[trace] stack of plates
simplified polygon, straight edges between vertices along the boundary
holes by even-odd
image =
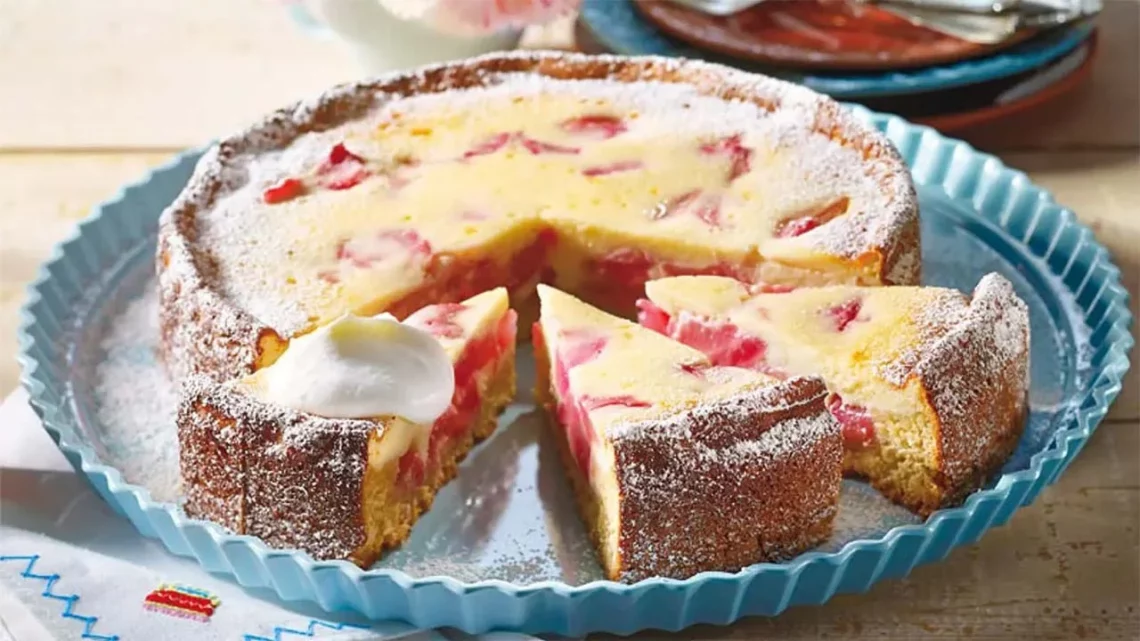
[[[845,101],[858,102],[873,109],[892,112],[948,131],[1006,117],[1047,101],[1075,87],[1088,74],[1096,49],[1095,29],[1086,19],[1050,29],[1023,28],[996,42],[979,44],[918,27],[881,7],[830,0],[767,0],[732,14],[715,15],[673,0],[583,0],[577,29],[579,46],[585,51],[702,58],[791,80]]]

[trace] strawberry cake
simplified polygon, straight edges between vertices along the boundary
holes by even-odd
[[[647,283],[647,300],[639,301],[641,324],[704,352],[713,363],[754,369],[777,378],[821,376],[833,393],[827,404],[843,428],[845,471],[865,477],[884,495],[923,515],[961,500],[984,482],[1005,462],[1021,435],[1027,410],[1029,321],[1027,308],[1004,277],[992,273],[979,281],[971,298],[956,290],[931,287],[873,288],[842,286],[796,289],[751,286],[731,279],[707,276],[667,278]]]
[[[162,215],[157,256],[164,360],[176,381],[196,372],[224,381],[270,365],[291,341],[348,312],[368,316],[384,311],[400,318],[428,304],[455,302],[496,286],[507,287],[520,314],[533,319],[535,283],[547,282],[612,312],[630,315],[647,279],[687,274],[712,274],[780,284],[916,285],[920,254],[916,197],[908,172],[887,140],[826,97],[788,83],[706,63],[649,58],[596,57],[558,53],[506,53],[336,88],[317,99],[280,110],[247,131],[223,140],[204,156],[184,192]]]
[[[157,255],[163,361],[182,394],[178,422],[186,513],[321,559],[348,559],[366,568],[402,540],[475,441],[487,436],[514,393],[516,325],[533,334],[540,378],[537,393],[556,427],[566,469],[607,576],[624,581],[736,568],[795,555],[829,536],[843,471],[865,475],[888,496],[924,514],[963,497],[1000,463],[1017,439],[1026,405],[1026,309],[1001,277],[986,277],[972,297],[921,287],[917,200],[908,170],[887,140],[830,99],[784,82],[698,61],[508,52],[340,87],[276,113],[207,151],[183,192],[161,216]]]
[[[198,374],[186,380],[177,418],[185,513],[213,521],[233,532],[258,536],[270,546],[302,549],[319,559],[348,559],[365,568],[374,563],[384,549],[403,543],[419,515],[430,506],[437,490],[456,475],[457,466],[475,443],[493,433],[499,414],[515,395],[516,318],[501,287],[459,303],[432,305],[413,314],[403,322],[345,316],[290,345],[274,365],[225,383]],[[388,384],[392,378],[407,381],[415,393]],[[379,373],[378,385],[369,385],[369,378]]]
[[[538,367],[536,394],[557,427],[565,467],[606,575],[613,580],[636,580],[653,576],[684,577],[706,570],[732,571],[760,561],[785,559],[820,543],[829,535],[839,495],[843,449],[838,425],[826,408],[827,389],[818,377],[786,377],[782,381],[752,369],[716,364],[699,351],[593,307],[564,292],[540,284],[541,316],[532,333]]]

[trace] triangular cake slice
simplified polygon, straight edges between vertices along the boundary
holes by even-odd
[[[732,571],[760,561],[783,559],[816,545],[829,536],[840,487],[842,446],[837,424],[826,410],[826,388],[818,378],[800,377],[782,381],[742,368],[716,366],[700,352],[623,319],[604,313],[559,290],[540,285],[541,316],[533,331],[538,372],[536,394],[556,426],[566,468],[607,576],[615,580],[636,580],[652,576],[685,577],[707,570]]]
[[[980,280],[971,298],[954,289],[927,287],[868,288],[841,286],[787,290],[750,286],[728,278],[705,276],[667,278],[647,283],[647,301],[641,301],[640,323],[703,351],[716,363],[750,367],[778,377],[821,375],[833,393],[828,407],[843,426],[846,471],[865,477],[886,496],[924,515],[959,501],[983,484],[1005,461],[1020,438],[1027,412],[1029,312],[1005,278],[993,273]]]
[[[177,418],[186,514],[211,520],[234,532],[255,535],[274,548],[300,548],[318,559],[347,559],[367,568],[385,549],[403,543],[419,515],[430,506],[437,490],[456,474],[458,464],[474,444],[494,431],[498,415],[515,395],[516,315],[508,306],[507,290],[499,287],[457,304],[431,305],[411,315],[404,323],[427,331],[437,338],[454,367],[455,390],[449,407],[431,424],[416,423],[396,415],[359,419],[329,418],[264,401],[257,392],[264,369],[243,379],[220,383],[203,376],[189,378]]]

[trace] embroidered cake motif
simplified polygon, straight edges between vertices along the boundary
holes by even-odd
[[[208,621],[213,615],[220,602],[218,598],[205,591],[199,589],[177,584],[164,584],[147,595],[144,600],[144,608],[151,611],[178,617],[204,622]]]

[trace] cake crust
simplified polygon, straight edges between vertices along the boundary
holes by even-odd
[[[204,374],[218,381],[245,375],[274,361],[291,338],[288,331],[265,324],[227,298],[221,285],[217,260],[199,241],[198,216],[248,180],[242,161],[249,156],[282,149],[304,133],[326,130],[361,116],[377,106],[395,98],[494,85],[503,74],[527,73],[554,79],[602,79],[615,82],[649,81],[686,84],[709,96],[752,103],[768,111],[795,110],[803,115],[806,127],[862,154],[864,169],[881,189],[882,208],[835,225],[835,232],[803,242],[857,265],[874,284],[911,284],[920,277],[918,218],[914,187],[897,152],[882,135],[856,121],[834,101],[788,83],[703,62],[554,53],[516,52],[487,56],[334,88],[315,99],[282,108],[248,129],[223,140],[204,155],[184,192],[161,216],[157,257],[160,292],[160,323],[165,364],[177,382],[192,374]]]
[[[941,491],[941,500],[936,503],[922,503],[911,506],[925,516],[940,508],[958,504],[994,477],[1015,449],[1022,435],[1028,414],[1029,355],[1029,319],[1027,306],[1016,294],[1010,282],[1001,276],[990,274],[983,278],[974,290],[968,314],[953,330],[938,341],[908,376],[916,376],[920,382],[926,403],[937,426],[939,467],[935,479]]]
[[[480,387],[482,401],[472,428],[460,437],[448,440],[436,457],[440,465],[427,470],[422,484],[401,495],[391,494],[399,462],[378,466],[370,458],[370,447],[378,444],[397,419],[331,419],[264,403],[230,386],[200,375],[187,379],[177,417],[180,448],[180,468],[185,497],[184,509],[189,516],[212,521],[233,532],[257,536],[272,548],[301,549],[317,559],[347,559],[363,568],[372,565],[384,550],[403,543],[418,517],[432,505],[436,492],[458,474],[458,466],[475,444],[493,434],[499,415],[515,395],[514,349],[509,350]],[[386,521],[369,537],[368,518],[376,520],[383,515]]]
[[[622,506],[621,550],[622,580],[635,581],[656,576],[684,578],[708,569],[733,572],[758,562],[785,560],[821,543],[830,533],[830,524],[838,508],[843,448],[837,425],[825,408],[826,389],[820,380],[802,378],[707,405],[702,405],[653,425],[634,425],[613,439]]]
[[[620,499],[619,566],[605,568],[609,580],[632,582],[653,577],[686,578],[702,571],[733,572],[758,562],[785,560],[820,544],[828,538],[837,508],[842,475],[843,448],[839,425],[826,409],[827,389],[820,379],[800,377],[769,387],[753,388],[735,396],[699,405],[662,418],[618,426],[611,435]],[[550,378],[550,361],[544,349],[536,348],[536,399],[543,406],[580,513],[596,549],[603,550],[606,525],[599,500],[571,452],[564,428],[558,421],[558,405]]]

